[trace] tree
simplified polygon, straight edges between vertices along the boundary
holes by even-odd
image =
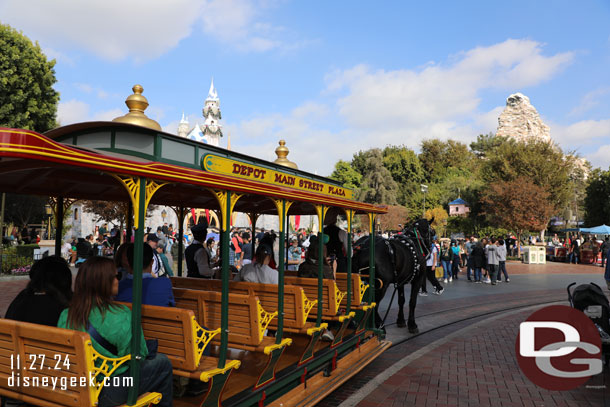
[[[33,223],[39,224],[43,222],[45,215],[45,209],[46,199],[45,197],[26,195],[20,195],[7,193],[6,197],[5,214],[5,222],[9,223],[13,223],[20,228]]]
[[[549,191],[528,179],[519,179],[521,180],[501,181],[490,184],[482,197],[482,201],[486,215],[490,218],[494,226],[509,229],[517,234],[518,240],[524,231],[543,231],[555,209],[551,202]]]
[[[531,182],[548,192],[547,198],[555,210],[561,209],[571,200],[573,187],[570,182],[570,174],[573,169],[573,164],[570,160],[566,160],[562,151],[550,143],[542,141],[516,142],[512,140],[502,144],[492,151],[482,163],[481,173],[484,180],[488,183],[495,183],[499,181],[508,181]]]
[[[507,141],[506,137],[497,136],[493,133],[489,133],[485,135],[479,134],[476,141],[470,144],[470,148],[477,158],[482,158],[486,157],[489,153]]]
[[[404,146],[386,146],[382,152],[383,158],[383,164],[390,172],[393,178],[398,184],[419,183],[423,182],[424,178],[423,169],[418,157],[414,151]]]
[[[384,167],[382,160],[382,153],[380,149],[371,149],[365,163],[364,179],[362,185],[362,189],[360,195],[360,200],[364,202],[373,203],[393,205],[397,203],[397,197],[398,185],[393,179],[388,169]]]
[[[383,151],[383,164],[390,172],[394,180],[398,185],[398,189],[397,200],[400,205],[407,205],[414,206],[413,201],[419,197],[420,184],[424,181],[424,172],[416,153],[412,150],[404,146],[387,146]]]
[[[404,225],[407,218],[407,210],[404,206],[396,205],[392,205],[388,207],[388,212],[378,217],[382,230],[400,230],[399,224]]]
[[[425,218],[429,220],[435,218],[431,225],[435,231],[438,236],[444,236],[446,232],[448,215],[447,211],[441,207],[434,207],[434,208],[426,210],[425,214]]]
[[[589,176],[589,184],[586,189],[586,196],[584,200],[585,214],[585,224],[590,227],[605,224],[610,224],[610,170],[606,171],[599,169],[594,169]]]
[[[126,221],[126,216],[128,209],[128,202],[96,201],[86,200],[88,201],[83,201],[83,211],[90,212],[97,216],[95,222],[103,221],[108,223],[115,224],[117,223],[121,225],[121,230]],[[151,215],[152,211],[156,209],[156,205],[149,205],[147,208],[147,216]]]
[[[118,223],[122,225],[126,223],[126,216],[128,209],[128,202],[96,201],[87,200],[82,202],[83,204],[83,211],[90,212],[97,216],[95,220],[96,223],[102,221],[109,223]]]
[[[345,161],[339,160],[335,165],[334,171],[332,173],[329,178],[333,179],[341,183],[344,187],[349,188],[355,190],[361,187],[362,179],[362,175],[353,168],[351,164]]]
[[[48,61],[46,56],[42,52],[38,43],[34,44],[21,33],[6,25],[0,25],[0,126],[29,129],[39,132],[44,132],[56,126],[56,116],[59,93],[52,88],[56,81],[54,69],[55,60]]]
[[[424,171],[425,178],[428,182],[432,182],[443,177],[447,169],[451,167],[462,169],[471,169],[476,163],[474,154],[469,150],[467,145],[453,140],[443,141],[439,139],[430,139],[422,141],[421,151],[419,158]]]

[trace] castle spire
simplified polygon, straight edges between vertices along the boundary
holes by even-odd
[[[213,78],[212,79],[208,96],[207,98],[206,98],[202,112],[206,122],[200,127],[203,134],[204,141],[215,146],[219,146],[220,137],[223,137],[222,126],[220,123],[221,118],[220,103],[217,92],[214,85]]]
[[[182,118],[178,126],[178,136],[186,138],[188,134],[189,128],[189,124],[188,120],[185,116],[184,111],[182,114]]]
[[[216,90],[214,86],[213,77],[212,78],[211,83],[207,99],[205,100],[218,100],[218,95]]]

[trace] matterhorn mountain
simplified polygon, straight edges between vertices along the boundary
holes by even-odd
[[[543,123],[537,111],[531,103],[528,97],[520,93],[516,93],[509,96],[506,101],[506,107],[499,117],[498,120],[497,136],[508,137],[520,142],[524,142],[538,140],[552,143],[549,126]]]

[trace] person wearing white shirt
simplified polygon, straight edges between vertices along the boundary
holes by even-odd
[[[430,252],[426,260],[426,276],[427,280],[431,283],[434,288],[434,294],[439,295],[443,293],[444,289],[436,277],[435,272],[437,262],[438,254],[438,249],[436,245],[434,240],[430,247]],[[420,296],[427,296],[426,279],[423,279],[422,286],[420,292]]]
[[[273,284],[277,285],[279,280],[277,271],[269,267],[272,255],[272,249],[265,244],[260,244],[257,249],[255,254],[255,258],[253,262],[242,267],[237,275],[235,276],[234,281],[244,281],[258,283]]]

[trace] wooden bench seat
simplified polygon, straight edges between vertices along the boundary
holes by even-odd
[[[357,309],[361,309],[365,302],[364,295],[368,288],[368,285],[363,282],[360,275],[356,273],[352,273],[351,287],[352,297],[352,307]],[[339,290],[347,292],[347,273],[336,273],[336,282]],[[347,296],[345,296],[341,302],[342,307],[347,307]]]
[[[265,336],[264,333],[270,323],[277,315],[277,311],[271,313],[266,311],[262,306],[259,298],[253,295],[229,293],[229,310],[228,314],[229,324],[228,342],[230,347],[254,351],[264,351],[266,347],[273,345],[275,338]],[[213,330],[220,328],[221,324],[221,292],[188,289],[174,288],[173,291],[177,307],[192,310],[199,324]],[[220,343],[220,336],[215,336],[211,341],[216,344]]]
[[[220,328],[212,331],[203,329],[197,322],[193,311],[186,309],[171,307],[164,307],[148,305],[142,305],[141,318],[143,333],[146,339],[158,339],[158,352],[166,355],[172,364],[174,374],[185,377],[194,378],[206,382],[214,375],[220,373],[217,368],[219,361],[217,357],[207,356],[202,356],[204,349],[215,336],[220,333]],[[227,360],[225,367],[237,369],[240,365],[240,360]],[[120,303],[127,306],[131,309],[131,303]]]
[[[324,319],[335,319],[338,317],[339,307],[341,302],[346,294],[346,292],[339,290],[335,281],[331,279],[323,279],[323,297],[322,314]],[[288,284],[298,286],[303,288],[306,296],[309,298],[316,299],[318,298],[318,279],[314,278],[290,277],[285,277],[285,283]],[[313,308],[309,316],[311,319],[317,316],[317,304]]]
[[[31,404],[43,406],[70,406],[91,407],[97,405],[99,394],[103,388],[104,381],[99,382],[93,387],[89,387],[89,378],[101,375],[108,377],[120,366],[131,359],[130,355],[118,359],[108,358],[96,352],[88,334],[84,332],[4,319],[0,319],[0,393],[4,396]],[[136,406],[144,406],[160,403],[161,393],[146,393],[139,396]],[[24,379],[35,385],[25,387]],[[102,366],[95,367],[96,362]],[[20,386],[15,380],[20,380]]]
[[[284,288],[284,329],[289,332],[304,332],[313,327],[312,323],[306,320],[313,307],[317,304],[317,300],[310,301],[305,294],[303,288],[298,286],[286,285]],[[250,295],[257,296],[265,310],[269,312],[274,312],[278,310],[278,286],[274,284],[267,284],[247,282],[230,282],[229,289],[231,293]],[[221,291],[221,281],[217,280],[179,277],[171,277],[172,285],[177,288],[193,289],[211,291]],[[268,326],[273,329],[277,328],[278,321],[275,317]]]

